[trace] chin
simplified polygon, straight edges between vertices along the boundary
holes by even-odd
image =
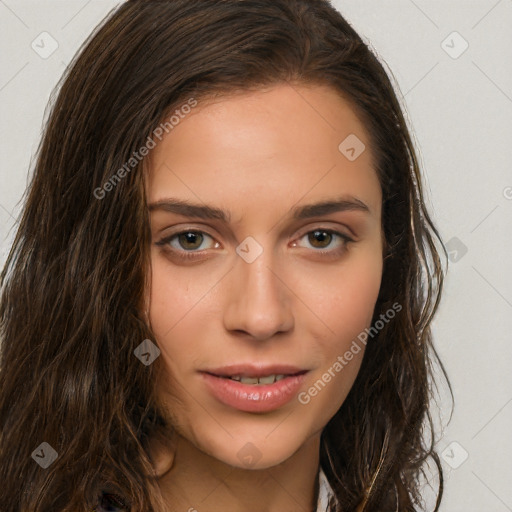
[[[216,458],[229,465],[235,467],[242,469],[259,470],[263,470],[277,466],[283,463],[287,460],[297,451],[299,447],[290,447],[290,449],[285,449],[276,446],[276,451],[270,445],[263,451],[257,448],[255,444],[248,442],[234,455],[232,451],[224,453],[219,453]]]
[[[294,424],[288,429],[277,427],[269,428],[264,431],[248,433],[248,429],[237,433],[232,432],[232,437],[227,435],[215,440],[210,437],[207,446],[203,440],[199,449],[210,456],[228,465],[242,469],[261,470],[276,466],[288,460],[303,446],[307,439],[306,435],[300,435]]]

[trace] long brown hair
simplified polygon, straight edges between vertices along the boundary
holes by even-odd
[[[166,118],[192,98],[196,100],[283,83],[330,85],[349,101],[368,129],[383,195],[382,226],[388,248],[374,322],[397,302],[404,310],[369,339],[360,372],[344,404],[322,431],[320,461],[340,504],[335,511],[413,511],[421,504],[419,476],[429,458],[438,466],[437,511],[443,491],[442,469],[434,447],[435,438],[429,402],[432,397],[434,361],[444,370],[432,344],[430,324],[439,304],[444,274],[439,247],[447,254],[425,207],[419,164],[401,107],[383,66],[338,11],[326,0],[130,0],[111,12],[88,39],[66,71],[52,105],[14,243],[1,276],[0,447],[0,503],[7,512],[91,511],[101,491],[114,493],[135,511],[159,510],[158,488],[148,447],[149,438],[172,431],[159,408],[154,387],[159,360],[147,367],[132,354],[144,339],[155,339],[143,313],[148,286],[150,231],[144,184],[145,159],[125,166]],[[58,455],[46,469],[37,464],[34,450],[48,450],[47,443]],[[424,435],[425,426],[431,433],[429,442]]]

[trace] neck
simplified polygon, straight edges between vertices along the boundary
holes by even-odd
[[[201,451],[193,444],[183,437],[177,435],[173,461],[167,465],[168,469],[159,478],[160,487],[167,507],[166,512],[226,512],[279,512],[290,510],[305,512],[315,511],[318,492],[318,483],[320,432],[303,444],[290,458],[275,466],[264,469],[246,469],[231,466]],[[155,457],[162,469],[165,465],[161,444]]]

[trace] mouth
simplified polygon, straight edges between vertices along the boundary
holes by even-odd
[[[288,374],[271,374],[263,376],[249,375],[240,375],[242,374],[226,376],[208,372],[205,372],[215,377],[223,378],[224,379],[228,379],[248,385],[269,385],[282,380],[286,378],[304,374],[308,370],[304,370],[296,373]]]
[[[288,376],[300,374],[307,372],[308,370],[294,365],[282,364],[257,364],[251,363],[245,364],[241,363],[239,364],[232,364],[221,367],[202,370],[202,372],[211,374],[215,376],[231,378],[236,377],[257,378],[261,378],[273,376]]]
[[[205,370],[200,372],[207,387],[213,397],[223,404],[244,412],[268,412],[279,408],[287,404],[300,389],[309,370],[301,369],[295,366],[279,365],[256,366],[252,365],[231,365],[220,368]]]

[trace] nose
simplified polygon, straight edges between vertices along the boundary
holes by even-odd
[[[292,309],[292,293],[280,272],[273,264],[270,252],[264,251],[254,262],[248,263],[238,256],[230,276],[224,312],[224,325],[227,330],[233,332],[242,332],[259,341],[270,338],[277,333],[291,330],[295,324]]]

